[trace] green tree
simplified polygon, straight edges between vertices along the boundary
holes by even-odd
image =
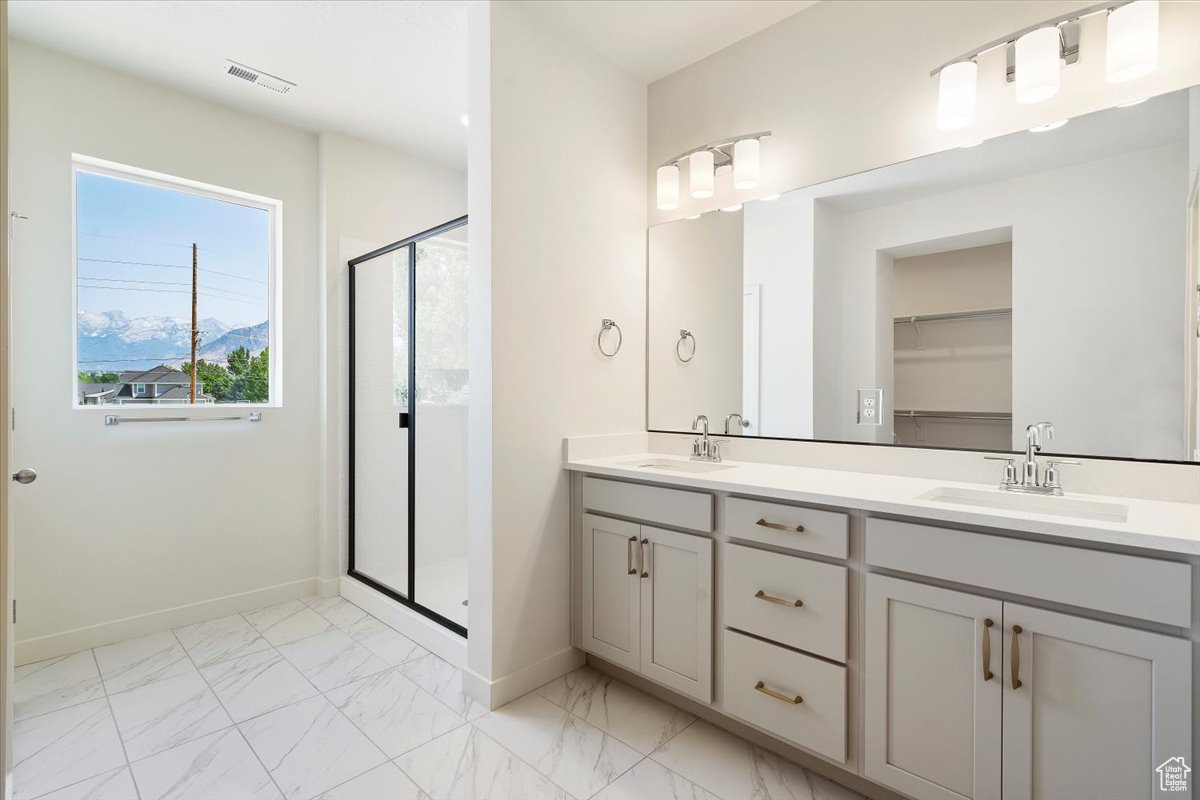
[[[224,367],[218,364],[211,364],[204,360],[198,360],[197,365],[197,380],[200,387],[206,395],[213,397],[216,402],[223,402],[227,400],[232,380],[229,374]]]
[[[117,383],[119,380],[119,374],[115,372],[95,371],[88,372],[80,371],[77,376],[80,383]]]
[[[227,359],[227,366],[230,379],[230,384],[227,393],[227,400],[260,403],[268,402],[269,397],[269,352],[266,348],[257,356],[252,356],[247,348],[239,347],[230,353]]]

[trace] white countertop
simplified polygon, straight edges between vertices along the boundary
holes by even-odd
[[[1127,521],[1094,520],[1015,510],[969,506],[926,499],[921,496],[938,489],[986,490],[993,488],[970,483],[793,466],[729,461],[722,462],[731,468],[702,474],[640,467],[631,462],[655,460],[687,461],[681,457],[650,453],[633,453],[603,458],[566,460],[565,469],[596,475],[655,482],[661,484],[751,495],[801,502],[1047,535],[1071,540],[1127,546],[1183,555],[1200,555],[1200,505],[1182,503],[1068,493],[1067,499],[1122,505],[1128,508]]]

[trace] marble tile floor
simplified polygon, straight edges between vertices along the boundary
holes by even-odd
[[[462,693],[458,670],[345,600],[310,597],[19,667],[15,674],[14,800],[153,800],[159,798],[234,800],[286,797],[290,800],[464,800],[545,798],[615,800],[854,800],[860,796],[586,666],[490,713]]]

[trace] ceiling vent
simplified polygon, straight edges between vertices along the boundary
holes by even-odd
[[[237,62],[226,59],[226,74],[280,94],[288,93],[297,85],[290,82]]]

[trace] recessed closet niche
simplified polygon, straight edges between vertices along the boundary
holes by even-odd
[[[894,435],[896,444],[1004,450],[1012,449],[1012,243],[1003,242],[894,259],[892,280],[894,353],[893,394]]]

